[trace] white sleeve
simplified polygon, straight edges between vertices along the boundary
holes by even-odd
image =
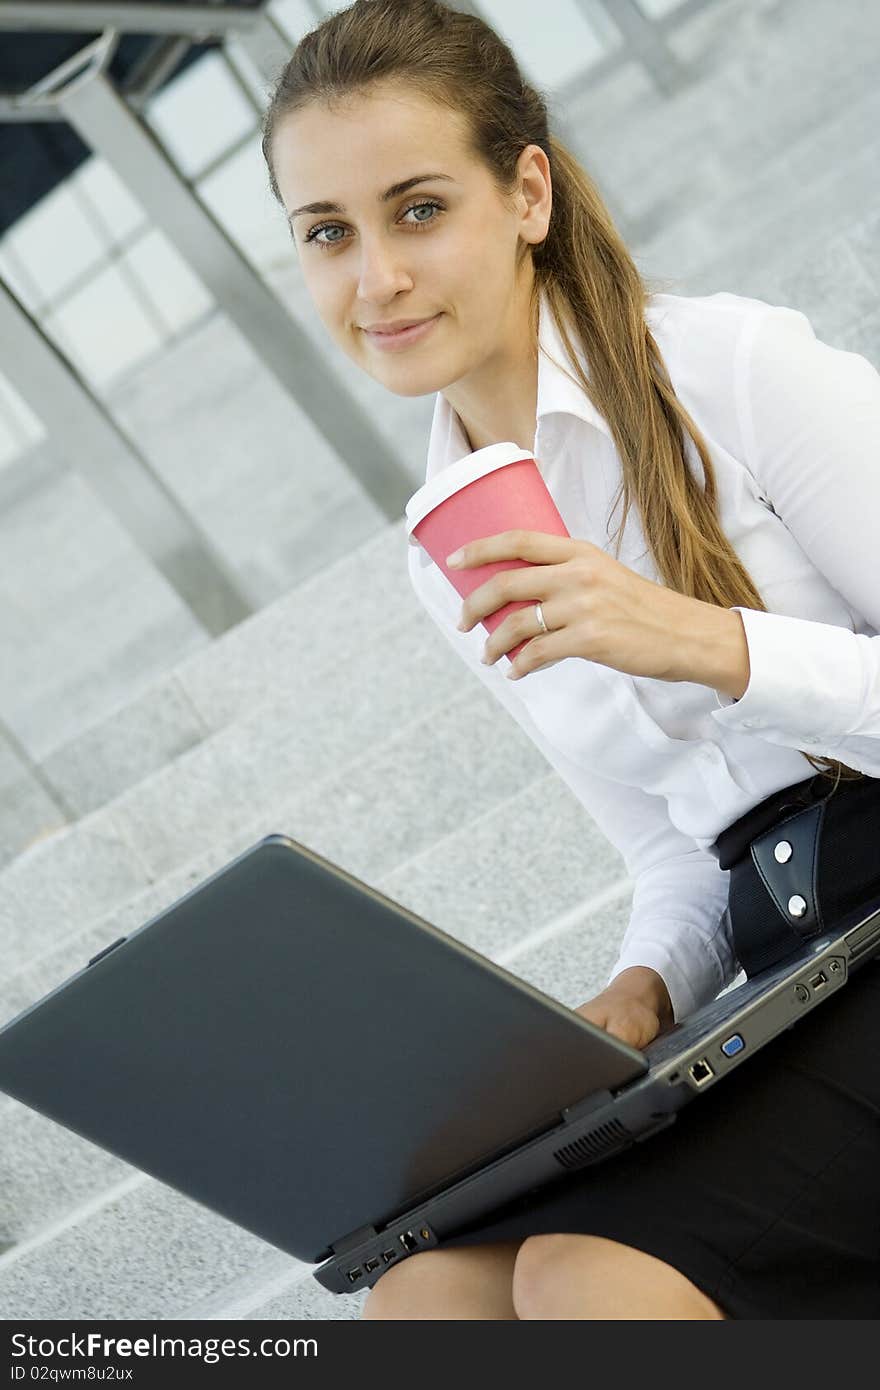
[[[454,626],[461,609],[446,611],[411,562],[410,575],[417,596],[457,654],[507,710],[566,783],[615,849],[619,852],[634,883],[630,920],[610,979],[628,966],[648,966],[661,975],[668,989],[676,1022],[716,996],[738,973],[725,913],[728,901],[729,871],[722,871],[716,859],[670,823],[666,801],[639,788],[615,783],[586,769],[551,744],[536,726],[498,664],[484,666],[478,658],[486,635],[479,625],[467,634],[458,633]]]
[[[876,631],[880,631],[880,375],[865,358],[818,341],[807,318],[796,310],[772,307],[760,318],[740,387],[740,410],[745,462],[766,492],[774,510],[809,559],[844,599]],[[832,757],[871,776],[880,776],[880,638],[831,624],[737,607],[744,625],[750,660],[750,681],[740,700],[720,699],[712,717],[725,728],[751,732],[772,743]]]

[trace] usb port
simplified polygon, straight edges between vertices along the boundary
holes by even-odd
[[[362,1272],[360,1267],[353,1268],[347,1272],[347,1276],[350,1282],[355,1283],[360,1276]]]
[[[809,980],[810,985],[813,990],[820,990],[827,982],[827,976],[822,970]]]
[[[705,1058],[703,1058],[691,1065],[689,1069],[690,1076],[697,1086],[703,1085],[711,1079],[714,1074],[713,1069]]]
[[[393,1249],[389,1249],[382,1252],[382,1258],[385,1264],[391,1263],[396,1257],[396,1253]]]
[[[365,1272],[371,1272],[380,1267],[380,1259],[376,1257],[365,1262],[364,1268]]]

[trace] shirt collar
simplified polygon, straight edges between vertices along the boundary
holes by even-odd
[[[560,363],[573,373],[573,368],[552,314],[546,292],[542,290],[539,300],[538,339],[539,343],[536,423],[539,427],[543,418],[555,413],[567,414],[578,418],[612,438],[608,423],[586,394],[576,379],[572,380]],[[428,450],[426,480],[445,467],[468,454],[470,450],[459,415],[439,391],[436,396]],[[578,339],[569,315],[567,325],[580,362],[589,381],[589,373],[584,352],[577,349]]]

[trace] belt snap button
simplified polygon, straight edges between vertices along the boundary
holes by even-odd
[[[807,904],[803,897],[799,895],[793,895],[788,902],[788,909],[790,914],[795,917],[802,917],[805,913],[807,909]]]
[[[790,842],[783,840],[776,844],[774,851],[774,856],[777,862],[782,863],[786,863],[792,856],[793,851]]]

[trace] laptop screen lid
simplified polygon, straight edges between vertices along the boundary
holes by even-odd
[[[293,840],[270,835],[0,1029],[0,1089],[304,1261],[327,1259],[331,1247],[361,1225],[383,1223],[462,1175],[559,1122],[560,1112],[598,1090],[615,1088],[646,1073],[648,1063],[640,1054]]]

